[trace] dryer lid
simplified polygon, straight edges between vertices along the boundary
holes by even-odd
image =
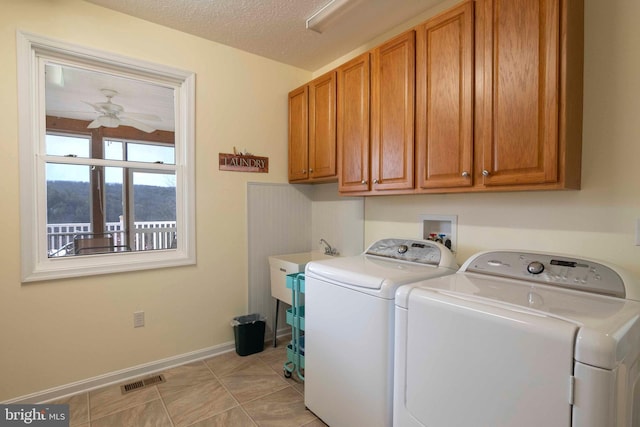
[[[397,294],[396,305],[412,310],[412,300],[419,298],[420,292],[434,292],[449,295],[462,302],[471,301],[484,305],[486,313],[490,313],[498,308],[530,315],[530,323],[543,318],[556,318],[578,326],[574,344],[574,359],[579,362],[605,369],[613,369],[627,356],[637,357],[640,353],[640,302],[633,301],[586,292],[571,290],[506,278],[486,276],[467,272],[459,272],[453,275],[420,282],[400,289]]]
[[[404,326],[396,348],[396,367],[400,367],[398,380],[403,387],[396,388],[398,405],[394,409],[415,421],[415,426],[495,426],[516,425],[529,427],[571,425],[571,406],[569,402],[570,378],[573,373],[574,338],[577,326],[572,323],[502,307],[487,308],[483,300],[472,301],[455,295],[418,288],[410,303],[410,310],[400,323]]]

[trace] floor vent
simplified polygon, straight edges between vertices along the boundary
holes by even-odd
[[[135,381],[121,386],[121,390],[122,394],[124,394],[147,387],[153,385],[166,382],[166,381],[163,375],[155,375],[150,377]]]

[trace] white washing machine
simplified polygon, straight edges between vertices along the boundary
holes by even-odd
[[[394,409],[394,426],[462,427],[475,426],[508,427],[640,427],[640,285],[621,269],[600,262],[561,255],[512,251],[480,252],[468,260],[456,274],[400,288],[397,292]]]
[[[305,405],[331,427],[390,426],[392,422],[393,394],[394,303],[395,292],[399,286],[421,280],[455,273],[457,266],[454,257],[448,248],[433,241],[400,239],[383,239],[370,246],[362,255],[309,262],[305,271]]]

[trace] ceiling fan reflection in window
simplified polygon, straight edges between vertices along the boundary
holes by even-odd
[[[106,102],[91,103],[86,101],[82,101],[91,106],[100,115],[87,126],[89,129],[101,127],[115,128],[122,125],[133,127],[148,133],[154,132],[157,129],[140,121],[140,120],[155,121],[162,121],[157,115],[141,113],[126,112],[123,106],[113,103],[112,98],[119,94],[117,91],[110,89],[100,89],[101,93],[107,98]]]

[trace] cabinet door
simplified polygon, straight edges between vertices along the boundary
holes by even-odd
[[[369,52],[355,58],[338,68],[337,109],[338,156],[339,166],[339,192],[369,191],[369,108],[370,102],[369,95],[370,63]]]
[[[289,162],[288,177],[289,181],[305,180],[309,178],[308,167],[308,89],[306,85],[289,93],[289,146]]]
[[[312,81],[309,85],[309,175],[311,179],[336,177],[336,73],[333,71]]]
[[[372,190],[414,189],[414,122],[415,100],[415,31],[411,30],[372,50],[371,83],[371,168]]]
[[[467,2],[428,21],[417,29],[416,52],[416,88],[417,92],[416,107],[416,131],[417,145],[416,152],[417,184],[421,189],[472,186],[473,158],[473,59],[474,27],[473,2]]]
[[[559,0],[478,0],[476,4],[476,103],[476,139],[480,153],[476,176],[486,186],[499,185],[554,183],[558,181],[559,135],[559,27],[560,11]]]

